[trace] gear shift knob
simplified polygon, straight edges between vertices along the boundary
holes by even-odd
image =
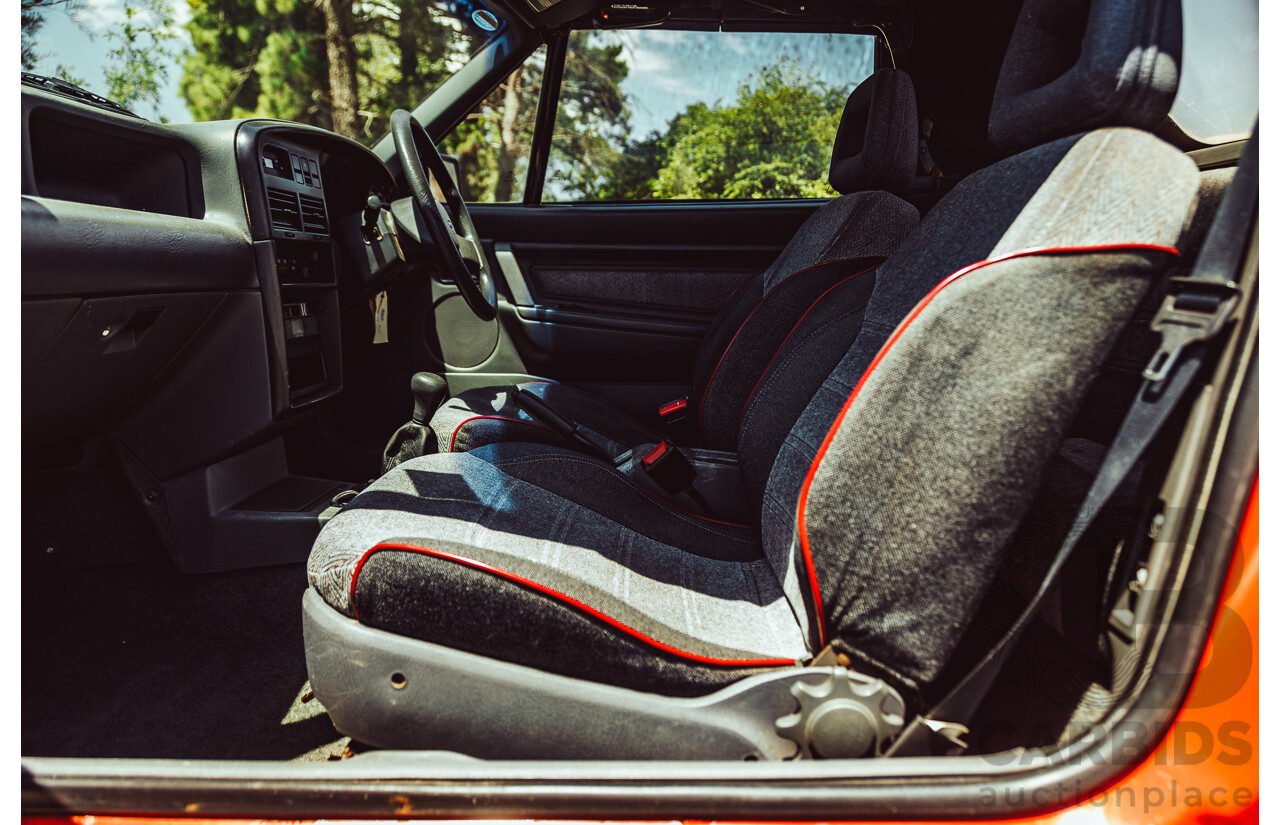
[[[434,413],[446,399],[448,395],[448,387],[444,378],[437,374],[428,372],[417,372],[411,380],[411,390],[414,396],[415,402],[412,420],[417,423],[425,425],[429,423]]]

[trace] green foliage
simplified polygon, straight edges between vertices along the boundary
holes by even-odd
[[[616,187],[615,175],[622,164],[630,113],[620,87],[629,70],[620,43],[599,43],[605,38],[596,32],[574,32],[569,39],[552,143],[548,188],[589,198],[604,189]]]
[[[614,171],[624,160],[620,151],[628,131],[629,112],[620,85],[628,71],[620,43],[594,43],[599,35],[575,31],[568,41],[551,151],[553,172],[549,174],[547,186],[585,196],[612,185]],[[545,61],[545,49],[540,49],[519,69],[511,75],[442,143],[441,150],[458,156],[462,162],[468,197],[477,201],[511,202],[523,195]]]
[[[793,60],[781,60],[741,83],[734,101],[726,105],[694,103],[673,118],[664,130],[636,140],[627,139],[628,108],[622,97],[610,98],[626,75],[627,65],[609,46],[595,48],[596,66],[618,63],[614,70],[595,68],[589,78],[572,85],[567,77],[553,145],[548,190],[559,200],[739,199],[825,197],[835,194],[826,182],[827,168],[845,92],[826,84]],[[603,112],[605,120],[583,122],[583,111]],[[594,99],[585,89],[593,79],[600,84]]]
[[[192,18],[187,27],[193,47],[184,64],[180,87],[193,118],[201,120],[235,117],[276,117],[334,129],[334,106],[324,0],[190,0]],[[351,31],[341,33],[339,46],[354,53],[357,136],[369,142],[384,134],[392,110],[416,104],[464,63],[474,47],[470,33],[432,4],[402,0],[382,0],[341,6],[341,11]]]
[[[168,0],[126,0],[124,6],[125,20],[123,24],[107,32],[105,38],[116,45],[107,52],[110,63],[104,70],[107,97],[127,108],[135,108],[142,104],[150,104],[157,113],[161,104],[160,88],[168,76],[168,66],[175,56],[170,42],[176,37],[171,28],[174,24],[172,4]]]
[[[730,102],[692,103],[660,129],[640,138],[631,137],[631,103],[622,89],[630,70],[625,36],[610,32],[580,31],[570,34],[552,138],[545,197],[554,200],[748,199],[831,196],[825,173],[845,94],[793,60],[782,58],[746,78]],[[189,0],[191,49],[182,59],[181,91],[194,120],[265,116],[339,129],[370,142],[384,134],[391,110],[415,105],[460,68],[477,45],[470,30],[432,2],[390,0]],[[460,157],[469,199],[500,202],[520,199],[527,174],[546,55],[543,47],[502,82],[442,143],[442,151]],[[174,60],[172,0],[125,0],[126,23],[105,35],[112,42],[105,94],[126,106],[159,105],[161,87]],[[80,0],[22,0],[23,66],[36,62],[35,38],[50,8],[74,12]]]
[[[460,159],[464,180],[464,196],[471,200],[485,202],[511,202],[522,197],[535,123],[537,106],[545,64],[546,50],[540,47],[526,62],[503,81],[440,145],[440,152],[455,155]]]
[[[826,182],[827,165],[843,102],[843,91],[828,86],[790,61],[763,68],[760,73],[741,84],[735,104],[719,107],[693,104],[671,121],[667,134],[656,142],[653,151],[661,159],[657,178],[637,188],[650,187],[654,197],[668,199],[825,197],[834,194]]]
[[[74,22],[83,8],[83,0],[20,0],[21,20],[21,59],[22,69],[26,71],[34,71],[40,59],[46,56],[37,51],[36,39],[46,20],[48,13],[55,10],[60,10],[70,15]],[[61,78],[80,85],[80,83],[62,73],[63,68],[60,64],[56,73]]]
[[[287,119],[327,127],[332,123],[315,91],[327,87],[327,63],[323,45],[324,18],[314,4],[289,0],[190,0],[191,21],[186,25],[193,46],[184,63],[179,86],[195,121],[255,116]]]

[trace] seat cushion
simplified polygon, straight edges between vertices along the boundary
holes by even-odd
[[[449,399],[434,415],[431,422],[441,452],[463,452],[493,443],[513,442],[565,444],[556,434],[535,422],[513,402],[515,389],[525,389],[535,394],[558,412],[602,437],[616,456],[639,444],[659,441],[665,436],[639,422],[609,402],[587,391],[551,381],[534,381],[513,385],[500,385],[467,390]]]
[[[608,464],[552,445],[501,443],[464,453],[443,453],[405,462],[362,492],[321,530],[308,564],[309,581],[331,607],[380,629],[570,676],[674,695],[703,694],[763,669],[787,666],[809,655],[809,645],[761,549],[756,531],[701,519],[679,511],[649,495]]]

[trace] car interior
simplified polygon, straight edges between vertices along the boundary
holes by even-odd
[[[1235,131],[1199,126],[1208,105],[1187,95],[1231,79],[1194,66],[1191,32],[1204,4],[1174,0],[873,0],[604,2],[588,0],[475,0],[457,10],[502,22],[493,36],[426,100],[405,100],[370,147],[316,126],[257,118],[174,125],[153,123],[25,80],[22,92],[21,667],[24,804],[54,811],[93,800],[125,810],[324,813],[501,811],[671,816],[644,783],[689,784],[680,810],[767,818],[785,810],[934,814],[964,806],[965,777],[1012,783],[1060,769],[1084,783],[1104,781],[1104,768],[1061,756],[1103,746],[1140,713],[1153,743],[1172,718],[1192,670],[1169,668],[1167,656],[1198,656],[1215,605],[1257,463],[1257,104]],[[833,33],[864,38],[873,65],[844,91],[826,179],[835,197],[566,202],[546,167],[571,38],[631,31]],[[470,198],[448,135],[535,52],[546,61],[523,192],[505,204]],[[374,778],[418,781],[410,808],[403,789],[369,789]],[[902,800],[904,776],[938,790]],[[1174,620],[1201,629],[1174,645]]]

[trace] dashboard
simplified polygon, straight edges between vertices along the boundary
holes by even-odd
[[[109,431],[159,479],[173,478],[273,438],[292,416],[341,391],[343,384],[340,297],[374,292],[380,283],[407,267],[389,211],[380,205],[393,195],[394,180],[384,164],[364,146],[323,129],[280,121],[253,119],[170,126],[119,115],[36,89],[22,89],[22,402],[24,454],[93,432]]]

